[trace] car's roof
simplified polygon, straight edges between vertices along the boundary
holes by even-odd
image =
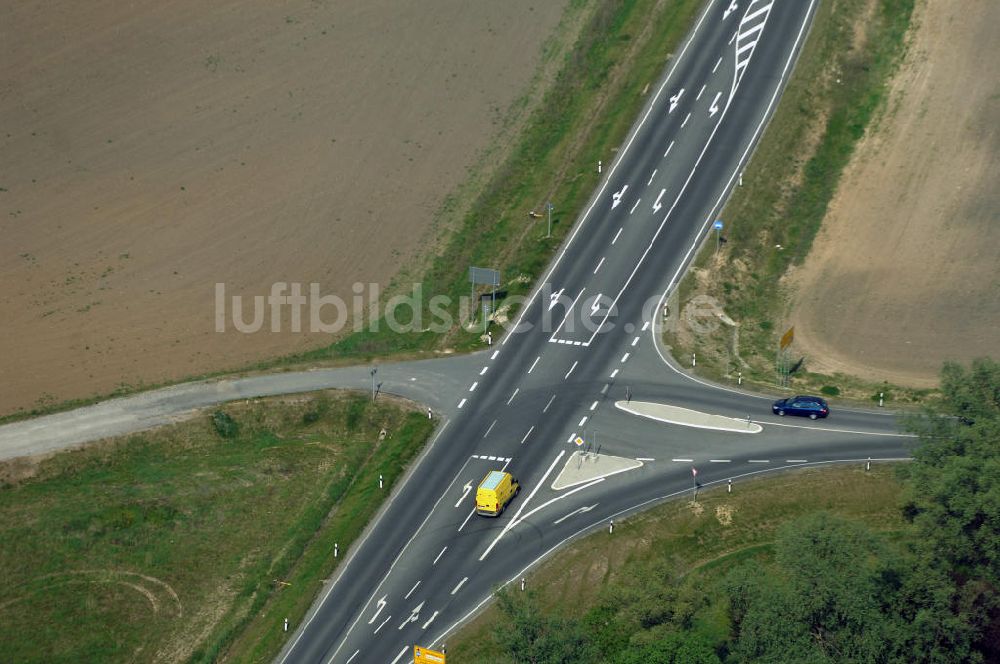
[[[506,474],[500,471],[495,470],[489,472],[480,485],[480,488],[488,490],[495,490]]]

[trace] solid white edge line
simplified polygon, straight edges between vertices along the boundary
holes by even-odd
[[[563,249],[552,263],[543,278],[539,280],[510,330],[515,333],[519,328],[523,318],[530,309],[536,298],[563,258],[579,232],[581,231],[597,203],[603,199],[603,195],[615,172],[626,156],[633,142],[652,113],[661,94],[671,80],[675,71],[682,61],[709,12],[713,3],[707,3],[695,25],[690,32],[680,52],[654,95],[651,99],[644,115],[635,125],[628,140],[609,169],[598,191],[592,196],[591,203],[575,225],[574,229],[563,245]],[[501,345],[505,345],[512,334],[508,333],[504,335]]]
[[[479,558],[480,561],[484,560],[493,548],[516,521],[521,513],[537,492],[541,486],[545,484],[545,481],[561,458],[565,455],[565,450],[561,450],[556,456],[539,483],[535,487],[529,496],[522,503],[518,511],[512,518],[512,519],[502,530]]]
[[[399,489],[394,491],[393,496],[385,507],[381,509],[372,522],[371,528],[359,544],[351,547],[348,553],[348,557],[342,566],[338,568],[338,575],[328,586],[326,593],[321,601],[313,605],[316,609],[301,629],[300,636],[308,625],[318,612],[318,608],[323,605],[337,584],[343,577],[349,564],[354,561],[354,555],[363,545],[388,508],[405,485],[415,473],[449,422],[446,422],[422,456],[408,471],[402,482],[396,485]],[[368,600],[363,604],[358,616],[345,633],[342,639],[326,662],[332,661],[338,653],[370,604],[378,594],[382,586],[410,545],[422,531],[427,522],[445,496],[450,492],[452,487],[462,474],[471,459],[469,457],[459,470],[431,508],[427,515],[397,555]],[[294,647],[294,642],[278,664],[282,664]]]
[[[661,311],[665,301],[674,288],[677,278],[686,268],[693,252],[699,246],[708,224],[715,220],[717,211],[721,203],[731,192],[732,185],[738,175],[744,171],[748,155],[752,150],[765,126],[771,119],[770,109],[778,98],[782,89],[782,83],[786,78],[789,70],[798,53],[799,45],[810,21],[803,21],[786,62],[768,106],[752,137],[739,160],[736,167],[715,204],[706,217],[701,230],[697,235],[697,240],[693,243],[662,294],[656,310]],[[680,370],[664,356],[658,338],[659,323],[655,323],[651,329],[653,344],[662,362],[670,369],[681,376],[706,387],[769,401],[773,401],[773,397],[755,394],[707,382]],[[813,14],[816,0],[811,0],[806,13],[807,18]],[[895,413],[874,413],[867,411],[847,411],[889,416],[895,416]],[[907,436],[904,434],[880,434],[878,435]]]
[[[598,527],[603,527],[609,520],[638,511],[647,505],[667,500],[690,493],[691,489],[686,488],[675,492],[641,502],[633,506],[622,509],[608,517],[604,517],[579,529],[551,547],[533,560],[497,588],[502,588],[526,575],[528,571],[570,541]],[[432,646],[440,642],[455,629],[464,623],[477,613],[494,598],[491,592],[468,612],[453,623],[430,642]],[[755,475],[803,467],[802,465],[783,467],[776,467],[748,472],[729,478],[735,480]],[[867,459],[843,459],[814,462],[806,465],[812,466],[829,465],[840,463],[860,463]],[[889,462],[911,461],[910,458],[879,458],[870,461]],[[705,483],[703,487],[721,484],[726,481],[721,479]]]

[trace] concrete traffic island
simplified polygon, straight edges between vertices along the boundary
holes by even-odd
[[[663,422],[682,426],[738,433],[750,433],[755,434],[762,431],[762,427],[748,418],[744,419],[706,413],[676,406],[651,402],[617,401],[615,407],[631,414]]]
[[[642,462],[631,458],[626,458],[577,450],[570,455],[561,472],[553,482],[551,488],[557,491],[644,466]]]

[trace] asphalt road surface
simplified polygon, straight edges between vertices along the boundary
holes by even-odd
[[[413,646],[442,647],[453,630],[488,602],[495,586],[517,580],[549,553],[573,538],[690,489],[695,478],[702,487],[743,477],[809,464],[906,458],[914,439],[901,433],[892,413],[843,410],[834,403],[831,418],[815,422],[771,415],[769,398],[706,383],[670,363],[658,343],[662,324],[718,325],[710,306],[703,317],[685,323],[674,309],[664,318],[667,297],[712,225],[725,198],[734,186],[780,95],[812,19],[815,2],[728,0],[710,3],[664,77],[566,243],[508,334],[488,349],[471,355],[380,366],[317,370],[181,385],[0,427],[0,459],[43,452],[168,423],[210,405],[231,400],[336,387],[372,388],[412,398],[433,408],[442,422],[434,438],[341,566],[277,660],[290,663],[407,662]],[[629,401],[668,404],[702,414],[727,416],[747,422],[747,431],[736,432],[667,423],[631,414],[618,407]],[[517,475],[523,489],[504,514],[492,520],[474,515],[475,487],[488,471],[501,467]],[[576,453],[579,439],[601,459],[642,460],[634,469],[604,475],[602,461],[594,461],[590,475],[566,488],[552,486],[566,468],[586,469]]]
[[[711,2],[662,82],[587,209],[511,331],[495,348],[478,355],[444,427],[378,520],[355,549],[282,653],[279,662],[408,662],[413,645],[442,647],[451,631],[488,601],[495,586],[518,579],[544,556],[573,537],[690,488],[695,477],[704,485],[780,468],[854,459],[907,457],[911,438],[899,435],[894,416],[838,410],[826,421],[791,420],[770,415],[769,399],[707,385],[668,365],[657,345],[665,299],[715,219],[776,103],[812,18],[813,2]],[[760,433],[735,433],[667,424],[626,413],[613,405],[629,397],[739,418],[749,417],[762,426]],[[577,437],[606,456],[644,460],[639,467],[558,490],[551,486],[577,447]],[[474,488],[489,469],[504,468],[519,478],[523,490],[503,515],[492,520],[474,515]]]

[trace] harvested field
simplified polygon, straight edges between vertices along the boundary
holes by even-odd
[[[287,310],[279,333],[270,333],[270,317],[256,334],[215,331],[215,285],[224,282],[228,295],[267,296],[274,282],[317,283],[322,294],[339,294],[350,302],[353,283],[385,285],[433,244],[442,228],[434,216],[488,147],[504,142],[512,108],[519,109],[568,2],[496,2],[345,0],[128,2],[10,2],[0,9],[0,313],[0,413],[113,391],[117,386],[151,384],[228,368],[329,343],[329,333],[291,333]]]
[[[1000,56],[994,28],[1000,23],[1000,4],[986,0],[972,0],[963,3],[923,2],[918,5],[910,49],[894,82],[889,104],[877,127],[863,140],[845,173],[807,262],[789,277],[796,294],[789,322],[796,327],[796,345],[809,359],[809,370],[830,374],[840,372],[866,379],[919,387],[934,386],[943,360],[964,361],[998,352],[1000,339],[1000,225],[996,224],[1000,200],[995,174],[1000,170],[1000,85],[993,69]]]

